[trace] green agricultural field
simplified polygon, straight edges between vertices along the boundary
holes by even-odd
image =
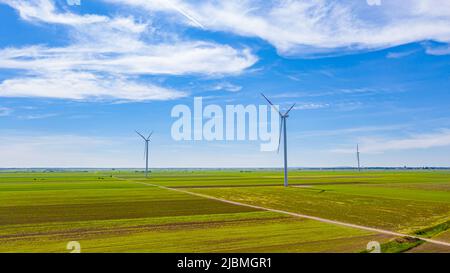
[[[447,223],[450,219],[450,171],[364,171],[360,173],[352,171],[290,171],[290,188],[282,187],[282,174],[278,171],[254,170],[247,171],[231,170],[216,171],[208,170],[186,171],[154,171],[147,180],[142,174],[130,171],[72,172],[0,172],[0,252],[68,252],[66,246],[69,241],[79,241],[83,252],[363,252],[369,240],[382,243],[382,249],[390,252],[415,251],[447,252],[448,248],[418,241],[404,243],[402,238],[395,238],[391,235],[307,219],[224,202],[190,194],[197,193],[252,205],[276,209],[334,220],[431,238],[449,242]]]

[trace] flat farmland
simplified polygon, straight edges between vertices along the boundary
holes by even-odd
[[[325,218],[328,219],[407,233],[450,220],[450,197],[448,192],[444,193],[440,191],[413,190],[409,189],[404,191],[384,186],[349,185],[343,186],[334,186],[282,187],[241,187],[219,188],[192,188],[191,191],[238,202]]]
[[[188,192],[199,193],[218,198],[345,222],[412,234],[441,225],[439,230],[427,231],[426,236],[446,241],[447,228],[442,228],[442,224],[450,221],[450,173],[443,171],[397,171],[370,171],[360,173],[349,171],[290,171],[291,187],[287,188],[282,187],[282,174],[277,171],[256,170],[248,171],[231,170],[215,171],[206,170],[188,171],[154,171],[147,180],[140,172],[122,171],[40,173],[36,172],[0,172],[0,252],[68,252],[65,245],[70,241],[79,241],[83,252],[362,252],[369,241],[379,241],[383,246],[398,238],[380,233],[321,222],[195,196]],[[448,248],[440,246],[435,252],[444,252]]]

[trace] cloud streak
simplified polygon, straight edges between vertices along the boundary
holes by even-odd
[[[103,77],[95,74],[82,72],[62,72],[58,73],[48,74],[26,77],[16,78],[3,81],[0,85],[0,96],[7,97],[38,97],[80,100],[93,100],[118,99],[134,101],[157,100],[167,100],[174,99],[186,96],[187,94],[183,92],[171,89],[161,87],[147,83],[141,83],[125,78],[107,76]]]
[[[401,150],[424,149],[434,148],[439,147],[450,146],[450,129],[444,129],[437,132],[425,134],[417,134],[404,138],[391,139],[379,138],[364,138],[360,139],[360,151],[366,153],[383,153],[393,151]],[[355,153],[354,149],[334,149],[333,152],[338,153]]]
[[[447,45],[435,46],[426,46],[425,50],[427,54],[438,56],[445,55],[450,55],[450,46],[448,43]]]
[[[409,50],[411,51],[395,52],[389,52],[386,56],[387,58],[392,59],[397,59],[401,58],[406,57],[415,53],[417,51],[415,50]]]
[[[10,116],[9,115],[14,111],[10,108],[6,107],[1,107],[0,105],[0,117]]]
[[[130,146],[130,140],[123,138],[103,137],[68,134],[63,134],[43,135],[27,132],[18,133],[2,132],[0,135],[0,164],[1,168],[40,167],[133,167],[138,165],[136,153],[120,151],[117,147],[125,145]]]
[[[0,4],[1,3],[8,5],[16,9],[22,19],[29,21],[35,21],[54,24],[81,25],[91,24],[94,23],[105,22],[109,20],[106,16],[90,15],[85,15],[81,16],[68,12],[58,12],[56,7],[52,1],[48,0],[22,1],[24,0],[0,0]]]
[[[327,108],[330,106],[328,103],[304,103],[294,107],[293,109],[296,110],[313,110]]]
[[[211,88],[215,91],[220,91],[222,90],[234,93],[238,92],[242,90],[242,86],[237,85],[227,82],[221,82],[217,84]]]

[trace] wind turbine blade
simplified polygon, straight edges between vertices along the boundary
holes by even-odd
[[[147,139],[148,140],[149,140],[153,133],[153,130],[149,135]]]
[[[138,131],[134,131],[145,140],[146,140],[144,136],[140,133]]]
[[[274,105],[262,92],[261,94],[270,105],[274,106]]]
[[[282,114],[281,113],[269,99],[262,93],[261,94],[270,105],[278,112],[281,117]]]
[[[281,143],[281,138],[283,127],[284,121],[283,123],[283,119],[280,115],[280,124],[281,122],[280,126],[279,137],[279,141],[277,149],[277,153],[279,153],[279,151]]]
[[[286,112],[284,115],[285,116],[287,116],[289,112],[293,109],[296,104],[295,102]]]

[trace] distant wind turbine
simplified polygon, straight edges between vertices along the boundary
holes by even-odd
[[[359,146],[357,143],[356,152],[357,161],[358,171],[362,170],[360,168],[360,157]]]
[[[144,155],[146,161],[145,176],[148,177],[148,158],[149,152],[148,154],[150,138],[152,136],[153,132],[151,132],[147,138],[142,135],[142,134],[137,131],[135,131],[144,141],[145,142]]]
[[[270,105],[279,113],[280,119],[280,127],[279,140],[277,152],[279,152],[280,145],[281,141],[281,135],[283,132],[283,137],[284,157],[284,186],[287,187],[288,185],[288,175],[287,154],[287,135],[286,120],[289,116],[288,113],[292,110],[295,105],[295,103],[283,114],[279,111],[277,107],[262,93],[261,94]]]

